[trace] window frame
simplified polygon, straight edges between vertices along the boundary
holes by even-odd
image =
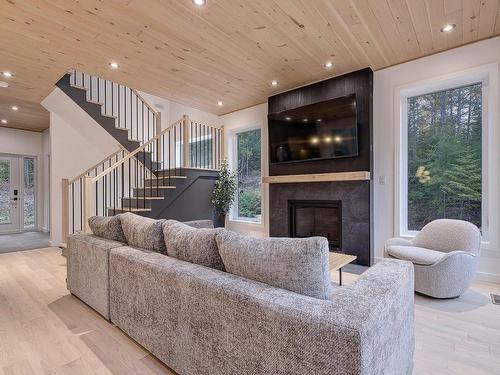
[[[235,222],[258,225],[263,225],[264,205],[264,193],[262,181],[260,183],[260,189],[261,211],[260,220],[253,220],[250,218],[239,217],[238,212],[238,183],[239,183],[237,174],[238,160],[238,136],[239,134],[257,130],[260,131],[261,140],[260,144],[261,156],[260,172],[262,177],[263,165],[263,157],[262,159],[263,148],[262,139],[263,135],[263,131],[260,125],[255,124],[250,126],[238,128],[231,132],[232,144],[231,151],[232,157],[232,161],[231,165],[236,174],[237,182],[237,188],[235,200],[231,208],[229,217],[231,222]]]
[[[495,101],[496,97],[495,90],[498,90],[498,67],[496,63],[443,77],[430,79],[423,82],[405,85],[396,89],[394,98],[396,132],[395,179],[394,232],[397,237],[413,238],[419,232],[408,230],[408,114],[407,101],[409,97],[418,96],[478,83],[482,83],[482,218],[482,226],[483,244],[488,246],[496,228],[491,229],[491,224],[497,225],[496,200],[493,193],[490,197],[490,192],[494,192],[497,178],[497,172],[492,164],[496,158],[494,156],[499,143],[494,131],[496,116]]]

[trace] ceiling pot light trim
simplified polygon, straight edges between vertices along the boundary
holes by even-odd
[[[113,61],[109,63],[110,68],[115,69],[119,69],[120,67],[119,63]]]
[[[7,71],[3,71],[5,72],[2,72],[2,75],[7,78],[12,78],[14,76],[12,72]]]
[[[19,109],[19,107],[15,105],[10,108],[14,111],[18,111]]]
[[[442,32],[449,32],[453,30],[456,26],[456,24],[447,24],[443,26],[440,30]]]
[[[200,7],[206,5],[206,0],[192,0],[193,4]]]
[[[7,124],[7,120],[6,119],[2,119],[1,122],[3,124]]]

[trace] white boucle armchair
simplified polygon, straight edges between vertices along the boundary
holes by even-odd
[[[448,219],[440,219],[431,222],[424,227],[412,241],[400,238],[392,238],[386,241],[384,255],[385,257],[394,258],[410,261],[414,264],[415,278],[415,291],[436,298],[453,298],[462,295],[469,287],[475,274],[476,267],[480,252],[481,234],[478,228],[473,224],[465,221]]]

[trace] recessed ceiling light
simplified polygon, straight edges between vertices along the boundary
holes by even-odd
[[[116,62],[110,62],[109,65],[112,69],[117,69],[121,66]]]
[[[206,4],[206,0],[191,0],[193,1],[193,5],[194,4],[197,6],[204,6]]]
[[[292,118],[288,116],[286,117],[285,118],[286,121],[290,121],[291,119]]]
[[[322,120],[323,119],[319,118],[315,121],[320,122],[322,122]]]
[[[217,104],[219,106],[223,106],[223,102],[222,101],[218,101]]]
[[[3,71],[5,72],[2,72],[2,75],[7,78],[9,78],[13,77],[13,73],[7,71]]]
[[[13,106],[10,108],[14,111],[17,111],[19,108],[18,107],[14,105],[15,106]]]
[[[333,62],[329,61],[327,61],[324,65],[325,69],[331,69],[333,66]]]
[[[308,122],[309,121],[306,117],[305,119],[304,117],[303,122]]]
[[[2,124],[6,124],[7,122],[7,120],[6,119],[2,119],[1,122]]]
[[[0,81],[0,87],[6,88],[10,86],[9,85],[8,83],[4,81]]]
[[[274,86],[276,86],[280,83],[276,80],[272,80],[274,81],[271,81],[271,85]]]
[[[447,24],[443,26],[440,30],[442,32],[449,32],[455,28],[456,26],[456,24]]]

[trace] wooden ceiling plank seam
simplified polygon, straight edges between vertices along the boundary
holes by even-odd
[[[408,55],[413,59],[422,54],[423,52],[420,48],[413,23],[409,11],[407,4],[404,0],[387,0],[392,16],[400,35],[404,42]]]
[[[433,42],[436,51],[442,51],[448,49],[447,42],[448,42],[445,33],[443,33],[439,30],[446,24],[446,18],[444,14],[444,0],[425,0],[426,5],[431,27]]]
[[[368,29],[373,36],[373,39],[376,41],[378,48],[382,50],[388,61],[394,63],[399,60],[398,54],[395,48],[393,48],[397,46],[392,46],[387,39],[384,33],[381,25],[378,21],[373,12],[369,4],[368,0],[355,0],[355,6],[358,13]]]
[[[393,21],[393,17],[388,2],[385,0],[368,0],[368,4],[374,16],[379,24],[386,39],[391,46],[391,48],[395,51],[397,58],[396,62],[404,61],[407,57],[406,46],[402,39],[398,29]]]
[[[430,21],[428,15],[426,4],[421,0],[406,0],[406,2],[412,22],[414,26],[420,48],[424,55],[432,54],[435,51],[432,38],[432,33]]]
[[[384,58],[370,39],[370,37],[365,29],[359,22],[359,17],[351,4],[349,0],[332,0],[326,2],[328,5],[331,12],[335,15],[340,29],[343,29],[347,44],[351,43],[359,49],[364,62],[365,63],[375,69],[384,64]]]
[[[498,11],[499,5],[499,0],[481,0],[479,25],[478,36],[479,39],[482,39],[492,35],[494,31],[495,27],[495,22],[497,18]]]
[[[463,27],[463,39],[464,43],[470,43],[478,39],[478,34],[480,14],[480,4],[481,0],[469,0],[464,2],[462,17]]]

